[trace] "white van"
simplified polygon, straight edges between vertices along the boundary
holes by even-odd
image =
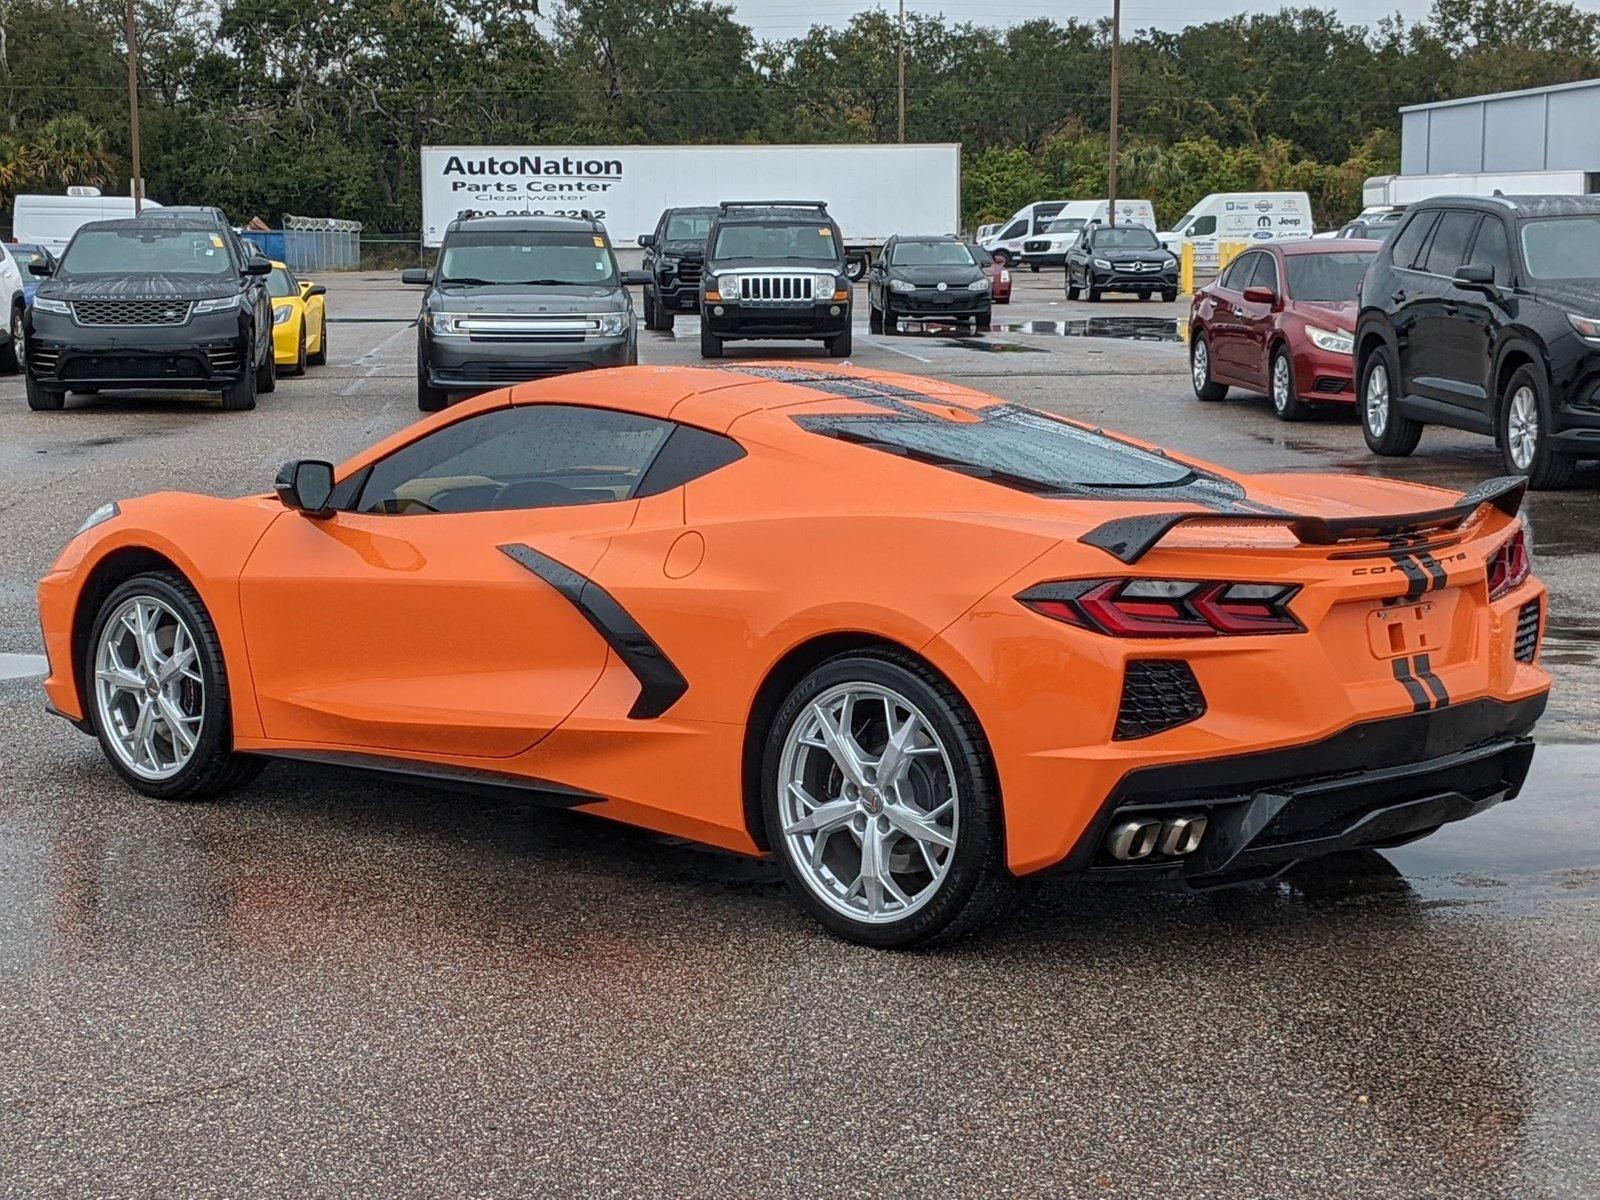
[[[1004,266],[1020,261],[1023,241],[1041,234],[1050,221],[1070,202],[1065,199],[1032,203],[1019,210],[996,232],[985,238],[978,239],[980,244],[993,255],[1002,256]]]
[[[1240,241],[1266,241],[1303,239],[1312,236],[1313,226],[1309,195],[1304,192],[1257,192],[1253,193],[1220,193],[1207,196],[1189,211],[1170,231],[1158,233],[1158,237],[1170,252],[1180,254],[1184,244],[1192,244],[1198,254],[1215,255],[1219,240]]]
[[[1036,272],[1043,266],[1064,266],[1067,251],[1083,228],[1090,225],[1108,223],[1110,209],[1109,200],[1071,200],[1048,222],[1038,236],[1025,239],[1021,249],[1020,259]],[[1116,221],[1118,225],[1141,225],[1154,231],[1157,226],[1152,202],[1148,200],[1118,198]]]
[[[17,195],[13,201],[12,239],[16,242],[42,245],[59,255],[78,228],[91,221],[108,219],[131,218],[134,214],[131,196],[103,196],[97,188],[74,187],[65,195]],[[159,204],[147,199],[141,203],[144,208],[160,208]]]

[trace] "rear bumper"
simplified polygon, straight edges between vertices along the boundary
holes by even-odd
[[[1198,888],[1270,877],[1303,860],[1344,850],[1397,844],[1516,797],[1527,774],[1534,748],[1528,734],[1546,706],[1547,692],[1516,701],[1479,699],[1454,706],[1361,723],[1312,744],[1251,754],[1138,769],[1127,774],[1110,795],[1076,847],[1058,869],[1100,879],[1172,880]],[[1106,848],[1107,836],[1125,821],[1166,820],[1199,814],[1208,822],[1198,850],[1181,858],[1155,853],[1132,863],[1116,861]]]

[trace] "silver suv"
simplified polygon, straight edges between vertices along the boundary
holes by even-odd
[[[427,286],[418,323],[418,408],[427,412],[444,408],[452,397],[566,372],[637,363],[637,328],[629,285],[645,282],[644,273],[619,271],[604,225],[592,217],[496,216],[464,213],[448,226],[435,267],[405,270],[403,282]]]

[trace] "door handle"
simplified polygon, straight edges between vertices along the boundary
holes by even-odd
[[[1396,303],[1403,302],[1406,298],[1407,293],[1402,289],[1391,293],[1391,300]]]

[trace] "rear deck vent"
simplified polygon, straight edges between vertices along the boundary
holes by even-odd
[[[1513,654],[1518,662],[1531,663],[1535,660],[1540,639],[1541,625],[1539,600],[1530,600],[1519,609]]]
[[[1193,721],[1205,714],[1206,704],[1198,683],[1189,665],[1183,660],[1135,660],[1127,666],[1114,734],[1115,740],[1130,740],[1149,736]]]

